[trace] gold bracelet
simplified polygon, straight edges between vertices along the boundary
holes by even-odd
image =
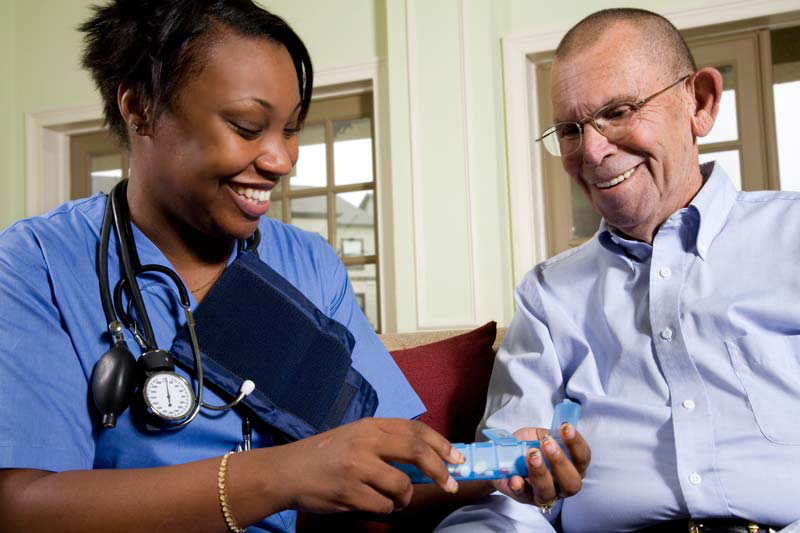
[[[239,528],[238,524],[231,512],[228,497],[226,484],[227,476],[227,465],[229,457],[233,452],[227,452],[222,458],[219,466],[218,475],[218,488],[219,500],[224,519],[229,530],[238,533],[245,533],[246,529]]]

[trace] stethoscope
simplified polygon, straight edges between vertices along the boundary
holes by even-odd
[[[141,390],[148,411],[162,422],[160,429],[179,429],[194,421],[202,407],[214,411],[225,411],[233,408],[256,388],[251,379],[243,382],[235,399],[228,404],[217,406],[203,402],[204,377],[203,368],[188,291],[180,277],[171,269],[161,265],[140,263],[132,231],[126,196],[127,180],[122,180],[109,194],[102,224],[98,257],[98,272],[102,305],[113,346],[96,363],[92,376],[92,391],[95,403],[102,417],[102,424],[106,429],[115,427],[118,416],[128,407],[141,372],[146,376]],[[177,289],[180,303],[185,315],[194,358],[197,388],[196,393],[187,379],[176,372],[172,354],[158,348],[136,276],[148,272],[156,272],[167,276]],[[117,239],[123,274],[111,293],[108,275],[108,250],[112,226]],[[131,331],[142,352],[137,363],[129,349],[123,335],[123,327]],[[251,238],[238,244],[240,250],[255,251],[260,241],[260,234],[258,229]],[[249,449],[251,437],[249,420],[245,417],[243,421],[244,449]],[[123,303],[123,294],[126,290],[129,295],[128,310]],[[130,312],[130,304],[134,306],[141,328]]]

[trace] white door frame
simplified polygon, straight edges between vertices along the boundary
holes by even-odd
[[[542,151],[540,146],[532,141],[538,132],[537,85],[532,55],[554,50],[568,28],[562,28],[554,32],[516,34],[502,38],[507,149],[508,153],[510,214],[512,239],[514,285],[518,284],[529,270],[547,257],[546,221],[543,192]],[[667,10],[660,12],[681,30],[794,11],[798,9],[797,0],[739,0],[719,3],[713,6],[681,10]]]

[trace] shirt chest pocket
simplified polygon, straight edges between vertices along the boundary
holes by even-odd
[[[756,335],[742,337],[725,342],[734,370],[745,391],[748,401],[763,435],[772,442],[787,445],[800,445],[800,427],[793,418],[800,408],[800,336],[768,335]]]

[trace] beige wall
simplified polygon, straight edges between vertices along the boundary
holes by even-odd
[[[383,134],[388,138],[390,179],[383,186],[384,242],[392,244],[387,279],[390,288],[387,331],[463,327],[494,319],[507,324],[513,312],[512,271],[514,257],[510,238],[506,119],[518,110],[504,109],[501,39],[511,34],[560,32],[592,10],[621,4],[604,0],[579,0],[557,4],[527,0],[262,0],[263,4],[288,20],[306,42],[317,71],[378,60],[384,65],[380,80],[385,90],[385,116],[381,117]],[[24,215],[24,113],[94,105],[99,101],[86,74],[78,66],[80,38],[74,28],[89,14],[89,0],[0,0],[0,58],[4,74],[0,79],[0,228]],[[698,7],[694,0],[647,0],[622,3],[671,12]],[[714,0],[703,3],[710,6],[731,0]]]

